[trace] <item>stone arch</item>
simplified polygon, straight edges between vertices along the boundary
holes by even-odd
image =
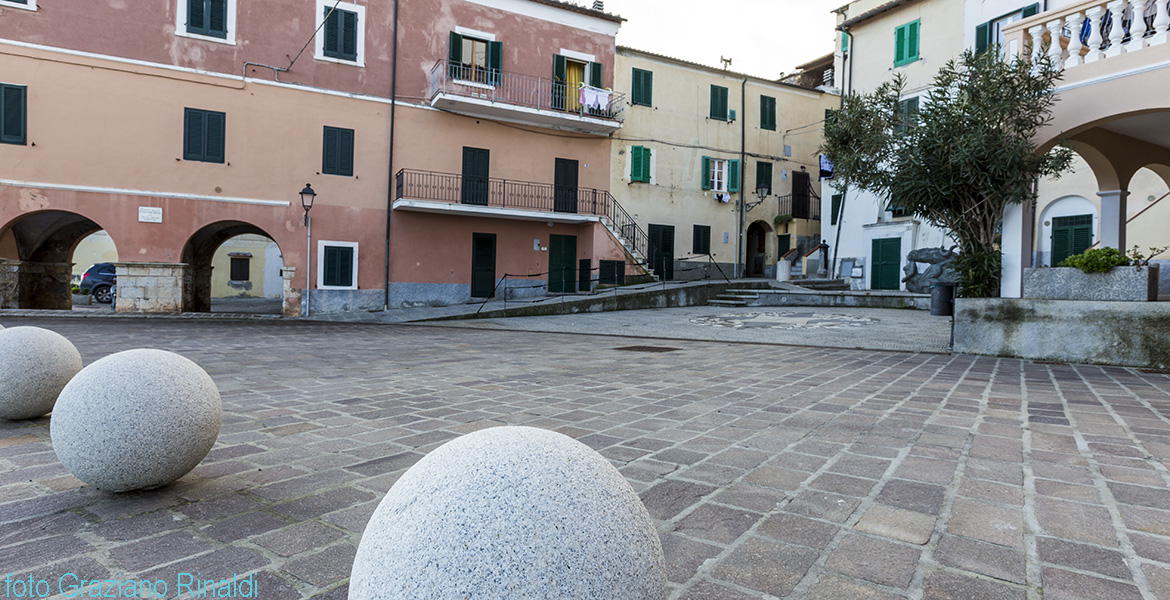
[[[1121,178],[1116,167],[1106,154],[1089,142],[1078,140],[1068,140],[1065,144],[1084,160],[1092,171],[1097,183],[1098,189],[1093,191],[1121,189]]]
[[[251,234],[262,236],[269,239],[279,247],[279,243],[274,237],[258,226],[243,221],[227,220],[210,223],[204,226],[191,235],[183,247],[181,259],[186,266],[186,273],[183,292],[183,311],[188,312],[211,312],[212,277],[212,262],[216,251],[224,242],[241,235]]]
[[[70,310],[73,304],[70,291],[72,256],[77,244],[89,235],[104,228],[89,217],[73,212],[60,210],[43,210],[19,215],[0,227],[0,308],[16,308]]]
[[[745,275],[749,277],[763,277],[768,275],[770,251],[774,252],[776,243],[775,236],[769,235],[773,230],[772,226],[763,220],[758,220],[753,222],[748,226],[745,243]]]

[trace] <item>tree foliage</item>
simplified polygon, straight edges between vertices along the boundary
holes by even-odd
[[[1073,153],[1063,146],[1041,154],[1033,140],[1040,129],[1050,121],[1055,97],[1053,89],[1061,74],[1046,58],[1031,64],[1023,59],[1001,61],[999,52],[989,50],[978,54],[968,51],[945,65],[935,77],[934,84],[917,112],[903,112],[902,97],[906,80],[899,74],[870,93],[846,95],[841,108],[826,123],[822,150],[834,165],[835,176],[849,186],[854,186],[888,199],[891,205],[949,231],[961,250],[956,266],[960,279],[960,293],[965,296],[998,296],[1000,267],[999,232],[1005,206],[1033,200],[1033,182],[1040,177],[1057,177],[1069,167]]]

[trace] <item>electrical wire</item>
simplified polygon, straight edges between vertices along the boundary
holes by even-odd
[[[333,6],[325,16],[325,17],[305,43],[295,57],[292,58],[286,70],[291,69],[294,63],[296,62],[307,47],[313,40],[322,27],[327,23],[330,16],[336,11],[338,6],[342,0],[337,0]]]

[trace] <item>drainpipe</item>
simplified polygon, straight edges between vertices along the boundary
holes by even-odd
[[[392,205],[396,186],[395,182],[394,159],[396,91],[398,34],[399,0],[395,0],[393,14],[392,68],[390,122],[388,176],[385,245],[385,263],[384,311],[389,309],[390,291],[390,240]]]
[[[735,269],[736,277],[742,277],[740,258],[745,258],[743,266],[746,267],[746,261],[744,241],[744,234],[746,213],[744,200],[746,171],[746,78],[741,81],[741,107],[739,117],[741,124],[741,149],[740,154],[738,211],[736,265]],[[746,273],[746,268],[742,269]]]
[[[836,269],[838,254],[847,198],[848,182],[846,181],[841,191],[841,201],[837,213],[837,222],[835,234],[835,241],[833,247],[833,258],[828,275],[831,279]],[[855,40],[849,33],[847,29],[842,29],[842,35],[849,36],[848,52],[843,55],[843,60],[848,61],[848,68],[846,84],[841,96],[839,106],[843,107],[845,97],[852,91],[852,72],[853,62],[851,58],[855,50]],[[830,220],[833,218],[832,206],[830,201]],[[872,269],[872,264],[866,266]]]

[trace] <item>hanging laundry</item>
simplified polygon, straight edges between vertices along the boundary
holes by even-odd
[[[590,86],[582,86],[580,93],[580,101],[581,105],[587,108],[602,110],[608,108],[610,101],[611,92],[607,90]]]

